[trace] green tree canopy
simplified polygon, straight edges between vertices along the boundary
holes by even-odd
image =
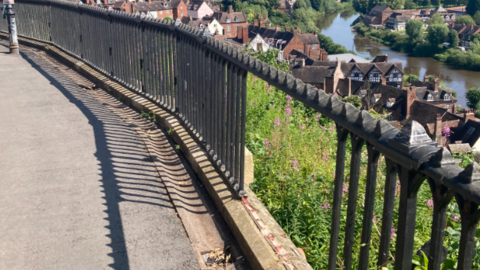
[[[468,26],[469,25],[475,24],[475,22],[473,18],[469,15],[461,15],[463,16],[458,16],[455,21],[455,24],[463,24],[463,23]]]
[[[480,0],[469,0],[467,4],[466,9],[467,13],[471,15],[472,16],[474,16],[477,11],[480,10]]]
[[[448,33],[449,29],[448,31],[448,27],[442,24],[433,24],[429,26],[427,30],[428,32],[427,38],[430,43],[434,48],[435,49],[437,49],[439,45],[443,43],[447,37]]]
[[[439,13],[436,13],[434,14],[425,22],[429,25],[438,24],[442,24],[444,23],[444,19],[443,18]]]
[[[455,48],[458,47],[459,43],[459,39],[458,32],[456,30],[452,29],[448,32],[448,37],[450,45],[451,48]]]
[[[418,39],[423,33],[423,22],[419,20],[415,19],[411,19],[413,20],[409,20],[406,24],[406,33],[409,37],[411,41],[414,41]]]
[[[411,0],[406,0],[405,3],[404,8],[407,9],[415,9],[417,8],[417,4],[415,3]]]
[[[477,11],[473,17],[473,19],[475,22],[475,24],[480,25],[480,11]]]
[[[468,89],[465,96],[467,100],[467,106],[472,109],[476,111],[479,109],[480,95],[480,89],[477,88],[477,87],[473,87],[469,89]]]

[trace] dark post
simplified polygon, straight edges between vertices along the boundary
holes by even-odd
[[[10,54],[19,54],[19,50],[17,34],[15,19],[15,13],[13,7],[13,1],[7,1],[9,2],[4,2],[6,10],[8,26],[9,35],[10,47],[9,45],[10,50]]]

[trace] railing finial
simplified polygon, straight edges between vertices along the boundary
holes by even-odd
[[[472,183],[480,180],[480,166],[475,162],[471,162],[465,169],[465,170],[458,175],[468,181],[466,182],[468,183]]]

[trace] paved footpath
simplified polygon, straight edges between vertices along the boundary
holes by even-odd
[[[128,125],[85,91],[75,82],[57,72],[55,67],[46,65],[36,55],[27,53],[16,57],[6,54],[7,48],[0,44],[0,269],[182,269],[198,269],[199,265],[181,222],[177,217],[171,202],[143,143]]]

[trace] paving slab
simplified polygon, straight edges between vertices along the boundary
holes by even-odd
[[[6,54],[8,49],[0,44],[0,259],[0,269],[200,269],[199,264],[181,221],[177,216],[166,190],[143,142],[136,132],[116,114],[90,95],[76,82],[58,72],[58,67],[39,64],[34,54],[23,54],[17,57]]]

